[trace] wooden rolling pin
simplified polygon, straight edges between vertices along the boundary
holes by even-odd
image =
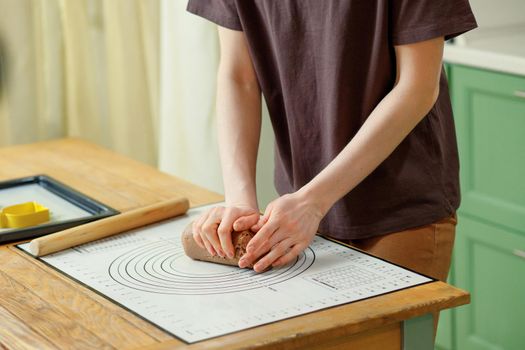
[[[43,256],[75,246],[117,234],[160,221],[186,213],[189,207],[189,201],[185,198],[181,198],[157,203],[149,206],[136,209],[103,219],[62,231],[36,239],[32,240],[29,245],[30,252],[35,256]]]

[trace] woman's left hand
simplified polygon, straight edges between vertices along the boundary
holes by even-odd
[[[312,241],[318,229],[321,220],[324,214],[317,204],[306,194],[300,191],[284,195],[273,201],[268,205],[264,214],[256,225],[252,226],[253,231],[257,232],[248,245],[246,253],[239,262],[239,267],[243,268],[249,266],[260,257],[263,257],[253,266],[256,272],[263,272],[270,266],[275,267],[285,265],[297,257]]]

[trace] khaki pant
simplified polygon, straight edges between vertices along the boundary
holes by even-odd
[[[392,262],[429,276],[430,276],[445,282],[449,271],[457,221],[456,214],[431,224],[381,236],[365,239],[345,240],[344,242],[355,247]],[[439,317],[439,313],[434,313],[434,331],[436,331]]]

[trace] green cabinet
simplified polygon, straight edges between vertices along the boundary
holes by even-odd
[[[525,349],[525,236],[511,232],[503,228],[489,224],[477,219],[473,219],[464,214],[458,224],[458,234],[456,241],[455,267],[456,285],[471,292],[471,304],[455,310],[456,321],[457,349],[466,350],[487,350],[491,349],[520,350]]]
[[[458,350],[491,349],[520,350],[525,349],[525,78],[456,65],[448,65],[447,69],[455,118],[461,166],[462,205],[460,209],[452,269],[449,282],[471,292],[472,298],[470,305],[442,313],[436,341],[436,349]]]
[[[462,212],[497,225],[501,225],[525,233],[525,78],[459,66],[451,66],[451,74],[452,96],[461,162]]]

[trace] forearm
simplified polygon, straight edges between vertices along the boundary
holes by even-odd
[[[256,193],[256,164],[261,125],[261,93],[257,81],[243,81],[223,72],[219,68],[217,95],[218,137],[221,163],[226,201],[228,205],[247,205],[258,209]]]
[[[348,193],[356,186],[389,156],[408,134],[422,119],[429,111],[437,98],[438,88],[433,89],[421,90],[414,86],[397,85],[375,108],[356,135],[329,165],[301,190],[309,198],[314,199],[319,208],[324,215],[334,203]]]
[[[381,102],[374,110],[353,139],[347,145],[330,164],[311,181],[297,192],[281,196],[269,204],[261,220],[254,228],[257,233],[247,246],[247,252],[239,262],[239,267],[246,267],[260,259],[253,268],[257,272],[263,271],[269,266],[279,266],[291,261],[311,243],[322,219],[333,204],[352,189],[379,165],[387,157],[426,114],[434,102],[438,91],[427,90],[398,84]]]

